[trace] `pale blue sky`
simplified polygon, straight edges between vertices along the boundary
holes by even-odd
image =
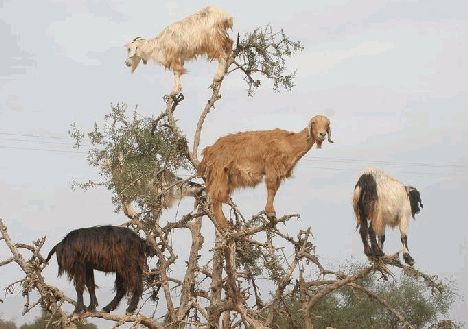
[[[72,229],[84,226],[123,222],[124,216],[114,213],[108,191],[72,192],[70,186],[72,179],[86,179],[96,174],[86,163],[85,154],[72,151],[67,132],[70,123],[75,122],[86,130],[96,121],[101,121],[111,102],[125,101],[131,106],[137,104],[143,114],[157,114],[164,107],[161,98],[172,87],[172,74],[155,65],[140,66],[132,76],[124,63],[126,52],[123,45],[135,36],[150,37],[156,35],[164,26],[209,4],[220,6],[234,17],[233,36],[269,23],[276,28],[283,28],[291,38],[302,41],[305,50],[288,62],[291,69],[297,69],[296,87],[292,92],[275,94],[266,82],[251,99],[247,96],[240,75],[229,76],[223,87],[223,97],[207,119],[202,138],[202,146],[211,144],[220,136],[236,131],[279,127],[291,130],[301,130],[313,115],[321,113],[330,116],[335,144],[325,144],[322,150],[311,150],[299,164],[293,177],[279,190],[276,205],[278,214],[300,212],[303,220],[287,227],[292,231],[312,225],[318,253],[324,263],[338,264],[352,257],[364,262],[361,242],[355,226],[351,205],[351,194],[359,172],[366,167],[375,166],[420,189],[425,207],[409,228],[409,246],[417,267],[424,271],[457,280],[461,295],[468,294],[468,205],[466,201],[468,174],[468,1],[416,1],[346,0],[272,2],[268,1],[122,1],[0,0],[0,37],[2,41],[0,73],[0,217],[5,220],[14,240],[27,242],[43,235],[48,235],[45,251]],[[200,60],[186,64],[189,71],[182,81],[186,99],[175,113],[184,131],[192,141],[194,124],[209,94],[208,88],[217,64]],[[262,186],[236,193],[235,200],[249,214],[263,209],[266,189]],[[8,297],[0,307],[0,316],[22,322],[20,307],[21,297]],[[55,280],[55,267],[45,270],[46,277],[74,296],[72,286],[63,279]],[[388,232],[386,252],[400,249],[398,231]],[[468,322],[466,301],[457,303],[452,312],[456,318]],[[17,274],[13,266],[0,269],[0,282],[13,281]],[[107,299],[112,283],[101,281],[100,295]],[[206,229],[211,231],[211,223],[206,221]],[[2,246],[0,259],[6,257]]]

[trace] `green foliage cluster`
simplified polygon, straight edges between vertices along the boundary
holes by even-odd
[[[255,72],[273,81],[273,89],[278,92],[282,89],[289,90],[294,86],[294,80],[296,72],[287,73],[286,59],[297,52],[304,49],[300,41],[291,41],[282,29],[278,32],[273,31],[272,26],[268,25],[264,27],[258,27],[251,32],[245,34],[244,38],[239,42],[234,52],[236,69],[241,69],[245,75],[243,78],[248,85],[248,95],[252,96],[256,89],[260,86],[261,82],[258,78],[254,78]]]
[[[0,329],[17,329],[16,324],[14,322],[10,321],[5,321],[1,319],[0,320]]]
[[[455,297],[454,290],[450,283],[446,283],[441,291],[431,294],[425,283],[415,278],[406,275],[402,275],[389,281],[384,281],[375,275],[356,282],[387,301],[393,306],[416,328],[425,328],[436,323],[439,317],[446,315]],[[386,308],[376,301],[370,298],[362,292],[354,290],[350,287],[344,287],[322,299],[311,311],[316,316],[313,322],[314,328],[323,329],[329,326],[335,328],[372,329],[398,329],[403,328],[398,320]],[[301,305],[297,297],[291,297],[283,301],[284,307],[275,317],[273,328],[292,329],[305,328]]]
[[[151,118],[140,116],[136,110],[129,116],[127,104],[119,103],[111,106],[111,112],[105,116],[103,125],[94,124],[94,129],[86,134],[90,144],[87,160],[90,165],[99,169],[100,181],[96,182],[92,180],[84,183],[78,183],[74,185],[86,189],[97,186],[104,186],[113,193],[113,200],[118,210],[121,198],[135,201],[144,209],[148,209],[148,205],[154,201],[151,192],[151,187],[162,183],[161,173],[164,169],[173,172],[180,170],[188,171],[192,169],[188,158],[186,138],[178,138],[169,127],[164,117],[155,120]],[[75,140],[75,145],[78,149],[82,145],[86,135],[73,124],[68,134]]]

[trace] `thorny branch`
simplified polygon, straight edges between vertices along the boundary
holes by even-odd
[[[25,299],[25,314],[38,305],[54,314],[53,321],[63,328],[75,328],[74,322],[85,319],[98,318],[114,322],[116,328],[127,322],[153,329],[196,328],[222,329],[233,328],[267,329],[273,327],[274,315],[287,297],[298,297],[301,303],[304,322],[308,329],[313,329],[313,308],[321,299],[345,286],[361,291],[384,306],[406,327],[412,328],[411,324],[388,302],[359,284],[359,280],[377,272],[385,276],[391,275],[389,266],[400,268],[410,275],[423,278],[431,289],[439,290],[440,284],[436,279],[400,262],[397,257],[391,256],[375,261],[357,273],[347,274],[326,269],[320,262],[313,245],[311,228],[299,232],[294,238],[285,227],[289,222],[300,218],[298,214],[285,215],[277,218],[267,217],[264,211],[247,218],[233,202],[229,202],[235,221],[234,229],[224,235],[214,231],[212,226],[203,228],[212,217],[209,204],[203,197],[197,201],[195,210],[181,216],[174,222],[162,220],[152,212],[139,212],[123,225],[131,227],[145,237],[153,249],[157,264],[154,268],[148,268],[145,274],[145,294],[150,296],[147,305],[154,301],[152,312],[148,316],[142,308],[137,314],[123,315],[117,313],[89,312],[79,315],[68,314],[62,308],[64,304],[75,303],[55,287],[47,283],[42,274],[45,265],[41,252],[45,239],[39,239],[30,245],[13,242],[4,223],[0,220],[1,242],[6,244],[12,256],[0,261],[0,267],[16,263],[24,274],[23,278],[6,287],[6,293],[11,294],[15,285],[20,285]],[[294,74],[286,74],[285,58],[302,49],[301,43],[289,40],[283,31],[273,32],[270,26],[248,34],[233,50],[227,62],[225,76],[235,71],[242,72],[247,83],[249,96],[260,84],[259,75],[271,80],[275,90],[292,88]],[[160,120],[165,119],[175,138],[175,143],[182,141],[185,146],[184,153],[195,169],[199,162],[197,157],[204,120],[220,98],[222,79],[211,86],[212,93],[201,113],[197,125],[191,152],[174,116],[174,111],[183,99],[183,94],[166,98],[166,109],[153,122],[146,133],[152,137],[160,125]],[[102,159],[117,154],[123,150],[132,150],[133,144],[114,144],[110,141],[104,141],[113,150],[109,154],[102,150],[95,150],[89,157],[91,163],[97,167]],[[114,112],[114,121],[109,128],[112,133],[124,135],[126,123],[122,109],[117,108]],[[96,144],[102,143],[105,137],[96,129],[90,136]],[[125,190],[129,186],[123,186],[117,191],[116,182],[102,184],[117,193]],[[173,243],[172,238],[180,239],[180,233],[189,231],[189,238]],[[75,129],[71,133],[80,142],[84,135]],[[305,276],[305,269],[309,272],[315,271],[319,276],[315,278]],[[30,295],[34,290],[39,296],[36,301],[30,301]],[[211,240],[205,232],[215,235],[214,245],[209,245]],[[142,153],[134,152],[134,158],[142,157]],[[131,181],[135,182],[145,177],[136,176]],[[181,261],[185,271],[177,271]],[[183,253],[187,255],[186,259],[179,259]],[[26,260],[24,253],[32,254]],[[262,286],[256,285],[259,280],[263,281]],[[167,193],[170,186],[160,192]],[[181,163],[179,158],[174,167]]]

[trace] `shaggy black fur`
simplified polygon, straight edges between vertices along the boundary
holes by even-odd
[[[409,186],[408,196],[409,198],[412,214],[413,219],[416,213],[417,215],[423,207],[423,206],[420,195],[420,193],[416,188]]]
[[[95,294],[94,269],[105,272],[116,272],[115,286],[116,296],[103,310],[109,312],[115,309],[124,295],[128,293],[133,294],[126,312],[132,313],[136,308],[143,291],[143,271],[146,265],[146,258],[150,253],[150,246],[131,229],[121,227],[109,226],[97,226],[87,228],[80,228],[69,233],[62,241],[52,248],[45,261],[47,263],[55,252],[57,256],[58,270],[59,276],[66,272],[69,280],[73,280],[77,294],[77,302],[74,313],[80,313],[85,311],[83,299],[84,286],[87,286],[90,297],[90,304],[88,309],[94,311],[98,304]]]

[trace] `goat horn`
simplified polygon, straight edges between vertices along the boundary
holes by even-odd
[[[329,126],[327,131],[328,135],[328,142],[333,143],[335,142],[331,139],[331,129]]]

